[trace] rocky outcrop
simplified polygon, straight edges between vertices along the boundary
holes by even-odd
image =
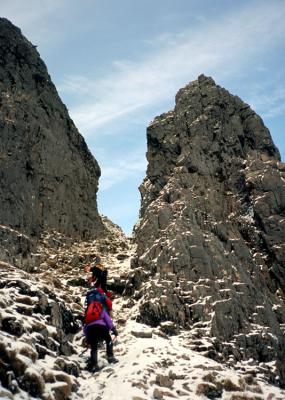
[[[280,380],[285,384],[284,371],[279,362],[284,356],[284,337],[285,311],[284,302],[285,280],[285,165],[281,163],[279,153],[261,119],[248,105],[219,86],[212,79],[202,75],[177,93],[175,109],[156,118],[147,129],[148,159],[147,176],[140,188],[142,200],[139,222],[136,227],[137,254],[133,262],[134,273],[132,280],[138,298],[141,297],[140,319],[154,326],[168,320],[176,322],[177,326],[191,329],[195,338],[205,335],[212,338],[213,348],[207,352],[211,356],[238,359],[253,357],[260,361],[278,360]]]
[[[5,388],[4,398],[13,398],[18,395],[22,398],[28,398],[33,397],[47,399],[69,399],[71,392],[77,391],[78,385],[77,378],[80,372],[80,365],[76,362],[71,360],[70,356],[76,352],[72,343],[73,336],[80,330],[80,306],[69,296],[67,301],[68,292],[63,299],[56,295],[47,285],[39,281],[38,277],[21,271],[7,263],[0,262],[0,302],[1,306],[0,317],[0,391]]]
[[[38,264],[39,260],[39,254],[37,254],[36,243],[28,236],[13,229],[9,227],[0,225],[0,261],[11,263],[16,266],[20,268],[25,270],[30,271]]]
[[[60,99],[45,66],[36,49],[26,38],[22,36],[21,31],[5,19],[0,18],[0,25],[0,183],[1,187],[0,198],[0,224],[7,226],[38,238],[42,231],[58,231],[70,236],[81,238],[95,237],[103,231],[103,226],[97,210],[96,195],[100,168],[88,149],[84,140],[69,117],[67,109]]]

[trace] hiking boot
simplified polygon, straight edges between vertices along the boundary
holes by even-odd
[[[94,373],[100,371],[101,369],[97,363],[95,364],[90,361],[88,362],[87,363],[87,369],[90,373]]]
[[[96,372],[94,371],[101,369],[98,366],[97,352],[97,348],[96,347],[91,349],[91,357],[88,359],[87,364],[87,370],[90,372]]]
[[[92,373],[94,373],[100,371],[101,369],[97,363],[96,365],[94,365],[90,371]]]
[[[117,359],[112,355],[113,356],[108,356],[107,359],[109,364],[112,364],[117,363],[120,361]]]
[[[106,344],[107,348],[106,346],[107,352],[107,357],[108,363],[116,363],[119,361],[114,357],[113,350],[113,343],[111,342],[107,342]]]
[[[94,364],[90,359],[87,361],[86,368],[89,372],[91,372],[94,366]]]

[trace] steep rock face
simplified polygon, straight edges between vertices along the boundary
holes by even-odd
[[[157,325],[163,321],[170,320],[193,331],[193,336],[206,335],[213,338],[213,348],[227,357],[232,353],[236,359],[252,356],[260,361],[276,360],[281,379],[285,385],[285,376],[281,361],[284,356],[284,334],[285,312],[284,301],[285,279],[285,166],[280,161],[279,153],[260,117],[246,104],[217,85],[213,80],[202,75],[177,93],[175,109],[156,118],[147,129],[148,150],[147,155],[148,163],[147,176],[140,188],[142,199],[140,220],[136,227],[137,255],[133,262],[134,273],[133,283],[142,298],[140,309],[140,319],[152,325]]]
[[[77,130],[69,116],[66,108],[60,99],[45,66],[36,49],[26,38],[22,36],[21,31],[5,19],[0,19],[0,183],[1,187],[0,198],[0,223],[37,237],[44,230],[55,230],[71,236],[88,238],[93,237],[104,229],[97,210],[96,195],[100,168],[88,149],[84,140]]]

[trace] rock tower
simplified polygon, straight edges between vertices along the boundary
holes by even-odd
[[[156,117],[147,130],[147,175],[140,188],[142,200],[139,222],[136,227],[137,255],[133,263],[134,272],[133,283],[141,298],[140,319],[154,326],[171,321],[179,327],[190,329],[194,338],[210,337],[213,345],[209,352],[212,357],[233,357],[237,360],[252,357],[260,361],[277,360],[281,380],[285,383],[284,367],[280,366],[284,357],[284,339],[285,309],[284,305],[285,273],[285,165],[280,162],[280,156],[263,121],[247,104],[217,85],[211,78],[202,75],[196,80],[177,92],[175,109]]]

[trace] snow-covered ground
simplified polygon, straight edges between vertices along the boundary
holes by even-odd
[[[151,328],[135,321],[138,305],[134,300],[116,293],[113,304],[113,318],[119,332],[114,348],[115,355],[120,361],[116,364],[108,365],[103,346],[99,352],[99,364],[103,367],[100,372],[92,374],[85,369],[89,353],[84,346],[81,332],[68,336],[73,355],[58,355],[59,337],[53,321],[58,312],[56,304],[63,303],[67,308],[77,313],[81,312],[86,288],[79,285],[71,286],[68,282],[73,279],[85,281],[86,275],[82,266],[89,256],[99,252],[105,265],[108,265],[110,282],[116,282],[127,277],[130,271],[130,258],[133,252],[133,247],[131,243],[114,248],[112,252],[108,251],[108,242],[93,247],[89,244],[75,244],[73,250],[63,248],[49,253],[46,260],[38,271],[28,274],[4,262],[0,266],[0,361],[0,374],[6,356],[13,364],[13,368],[26,378],[26,386],[31,391],[30,382],[34,381],[39,385],[43,385],[41,398],[48,400],[70,399],[75,400],[114,400],[183,399],[187,400],[219,398],[223,400],[285,400],[285,391],[275,386],[267,384],[262,375],[256,372],[254,361],[249,361],[231,368],[194,351],[189,332],[182,330],[178,336],[168,336],[158,328]],[[18,392],[13,394],[0,385],[0,399],[11,399],[20,400],[37,398],[27,394],[23,381],[18,388]],[[47,305],[54,307],[54,313],[52,318],[41,310],[33,312],[39,303],[43,310]],[[21,382],[21,376],[11,376],[10,384]],[[25,327],[26,331],[21,334],[16,330]],[[200,338],[204,342],[207,348],[207,338]],[[8,329],[2,326],[9,322]],[[107,250],[101,251],[105,245]]]
[[[114,352],[119,359],[119,364],[109,366],[104,358],[104,349],[101,350],[101,365],[105,366],[103,370],[91,376],[89,372],[83,372],[79,379],[80,389],[72,398],[76,399],[82,397],[89,400],[114,400],[171,399],[175,398],[192,399],[220,398],[225,400],[236,399],[285,399],[285,392],[277,388],[268,385],[251,373],[245,374],[234,371],[210,359],[204,357],[187,348],[187,342],[185,343],[185,333],[166,339],[155,334],[150,338],[137,338],[131,332],[142,332],[149,329],[132,321],[128,321],[125,327],[121,332]]]

